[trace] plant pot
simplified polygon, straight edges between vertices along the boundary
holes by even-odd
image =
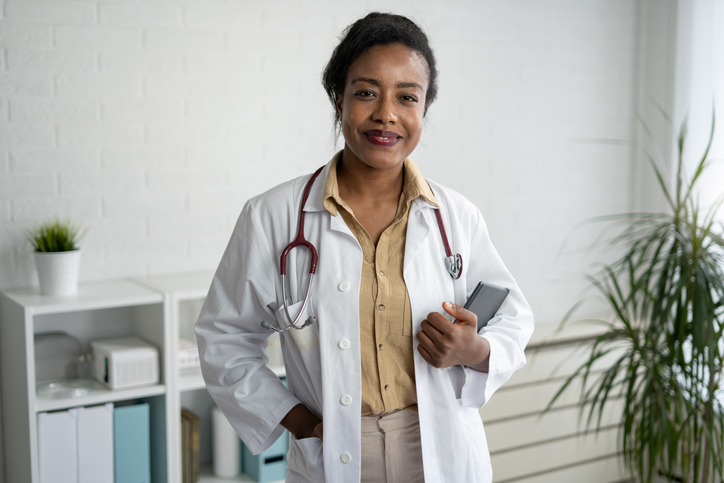
[[[80,250],[73,250],[62,252],[34,252],[40,287],[41,294],[57,296],[73,295],[77,292],[80,255]]]

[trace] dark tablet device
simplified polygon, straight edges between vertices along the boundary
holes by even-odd
[[[468,299],[464,307],[465,308],[475,313],[477,317],[477,327],[478,331],[483,327],[495,316],[503,302],[509,293],[509,289],[481,281],[477,285]]]

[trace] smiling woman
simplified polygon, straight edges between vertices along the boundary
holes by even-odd
[[[246,202],[196,326],[204,376],[209,392],[252,452],[258,453],[272,445],[286,427],[291,433],[287,481],[300,482],[491,482],[493,475],[479,409],[525,360],[524,349],[533,329],[532,311],[492,245],[480,210],[456,192],[424,178],[409,156],[421,140],[424,115],[437,94],[435,59],[424,32],[408,18],[390,14],[372,13],[347,28],[322,77],[345,141],[344,148],[314,174],[292,180]],[[478,332],[476,315],[461,306],[480,280],[509,288],[510,294],[493,319]],[[263,352],[271,329],[281,333],[288,388],[267,368]],[[449,240],[459,252],[453,257]],[[299,245],[310,250],[290,250]]]

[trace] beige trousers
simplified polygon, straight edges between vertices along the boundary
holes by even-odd
[[[389,414],[380,416],[376,415],[362,417],[361,432],[361,444],[362,448],[361,465],[361,483],[368,483],[419,483],[424,482],[419,422],[418,415],[410,410],[402,410]]]

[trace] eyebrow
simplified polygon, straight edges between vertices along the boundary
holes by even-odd
[[[371,78],[363,77],[359,77],[352,80],[351,83],[352,85],[358,82],[363,82],[374,85],[379,87],[381,85],[379,81],[375,79]],[[413,82],[399,82],[397,85],[398,88],[417,88],[421,90],[424,90],[420,84]]]

